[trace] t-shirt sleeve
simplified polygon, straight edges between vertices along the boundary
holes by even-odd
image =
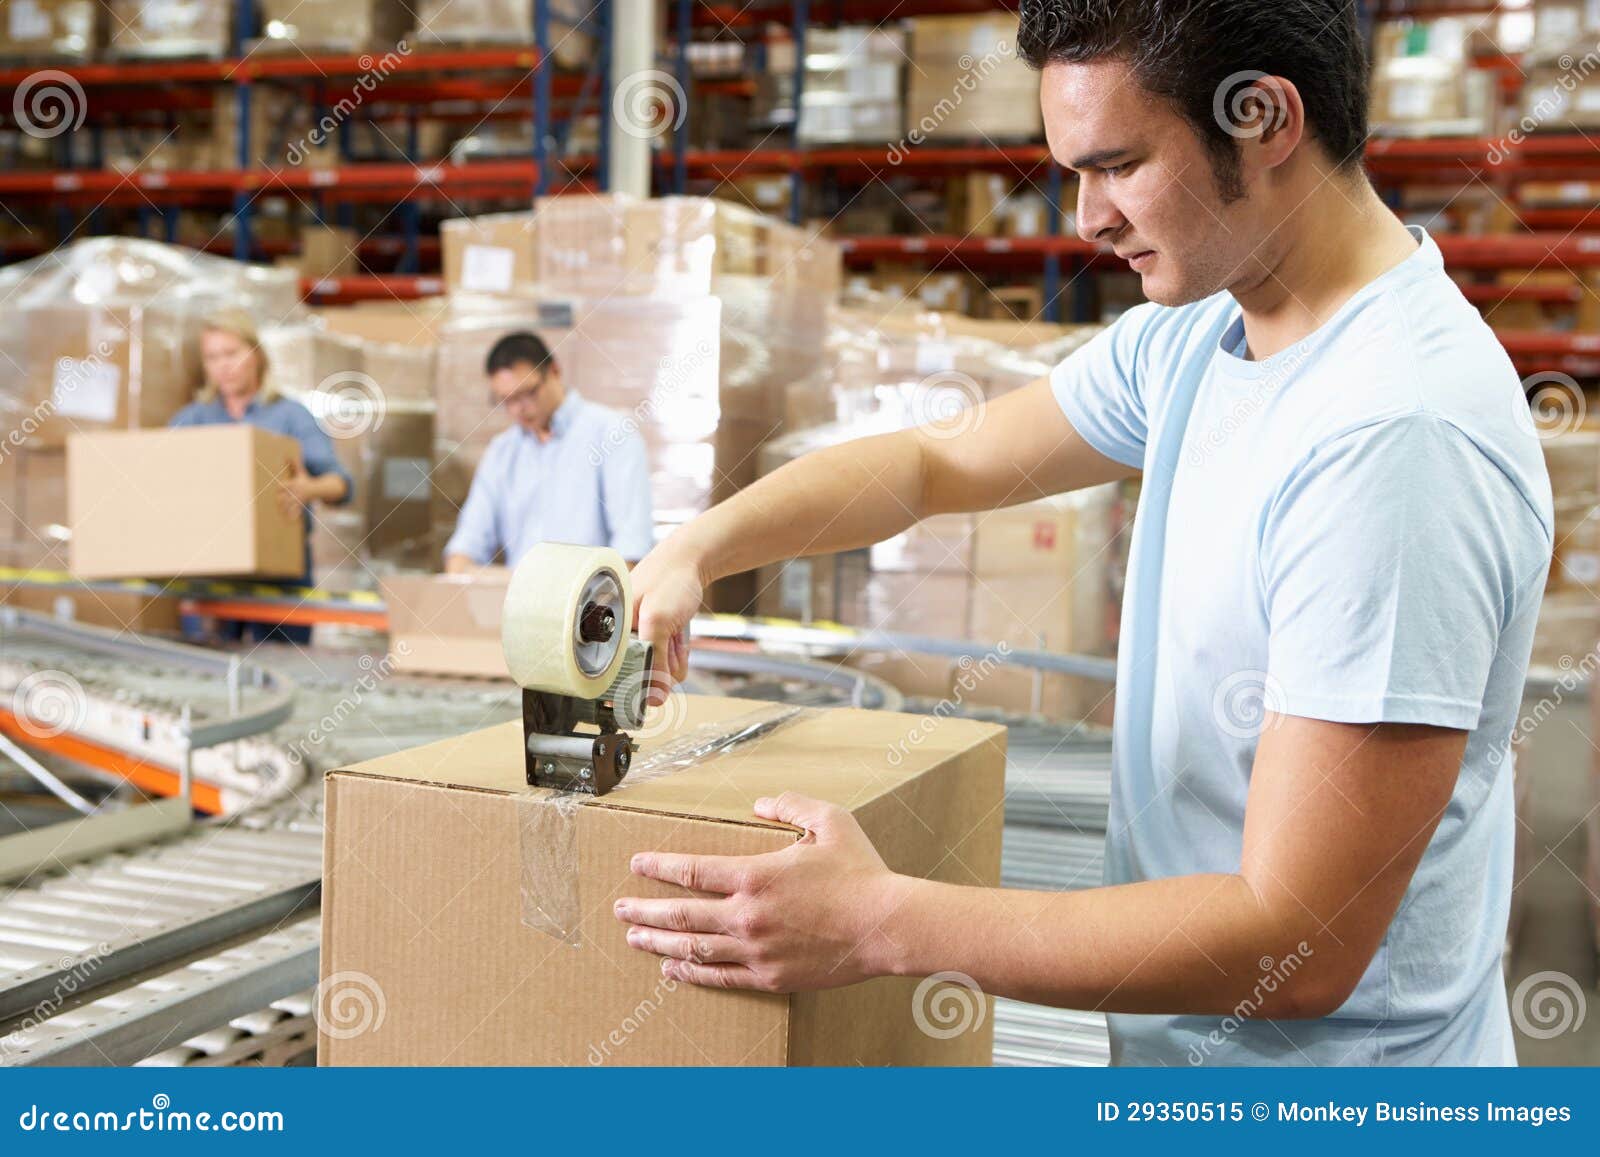
[[[1477,726],[1493,662],[1506,624],[1542,592],[1550,555],[1544,525],[1508,477],[1458,428],[1429,414],[1412,414],[1383,421],[1338,436],[1304,459],[1279,489],[1262,522],[1260,564],[1269,622],[1267,706],[1281,713],[1344,723],[1410,722],[1467,730]]]
[[[1147,303],[1131,310],[1053,368],[1049,378],[1054,397],[1076,432],[1101,454],[1127,466],[1143,468],[1148,426],[1146,403],[1136,363],[1141,338],[1161,307]]]

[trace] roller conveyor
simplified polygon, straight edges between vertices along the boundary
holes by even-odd
[[[196,671],[161,648],[140,659],[136,650],[110,655],[77,645],[73,632],[54,629],[36,637],[12,626],[0,662],[0,707],[19,678],[36,671],[70,672],[105,736],[127,738],[133,719],[220,725],[278,703],[285,687],[295,689],[292,704],[269,728],[195,755],[196,778],[224,783],[225,818],[37,875],[9,892],[0,885],[0,1063],[239,1064],[303,1061],[316,1036],[308,1008],[278,1007],[315,981],[315,920],[302,917],[314,904],[321,863],[322,771],[518,718],[516,687],[494,682],[373,675],[381,656],[355,651],[241,650],[231,679]],[[1097,884],[1109,778],[1109,739],[1104,730],[1009,717],[1005,885],[1056,890]],[[878,681],[839,673],[838,664],[783,657],[764,670],[760,653],[721,663],[706,653],[685,689],[806,703],[928,710]],[[995,1014],[995,1064],[1104,1064],[1106,1055],[1103,1017],[1000,1000]],[[232,980],[195,995],[191,961],[213,946],[268,944],[259,958],[246,950],[220,971]],[[20,1051],[17,1028],[30,1022],[33,1038],[45,1024],[71,1048]],[[45,998],[70,972],[93,960],[77,996],[54,1007]],[[144,1008],[118,1001],[119,994],[160,981],[173,996]],[[280,934],[293,926],[299,949],[291,950]],[[310,974],[299,950],[311,935]]]

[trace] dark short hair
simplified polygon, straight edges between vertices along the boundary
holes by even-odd
[[[542,339],[532,332],[520,331],[502,336],[490,350],[485,363],[485,375],[491,376],[500,371],[513,368],[519,365],[527,365],[536,370],[543,370],[554,363],[552,354]]]
[[[1124,59],[1145,89],[1169,102],[1197,130],[1212,157],[1214,170],[1225,196],[1239,196],[1239,138],[1225,128],[1227,102],[1248,76],[1281,76],[1293,84],[1301,96],[1309,129],[1340,169],[1360,168],[1367,134],[1368,68],[1354,0],[1021,0],[1017,51],[1036,70],[1051,62],[1080,63],[1107,57]]]

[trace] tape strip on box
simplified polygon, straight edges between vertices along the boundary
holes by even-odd
[[[573,947],[581,945],[579,930],[584,911],[579,864],[577,811],[597,798],[584,794],[532,787],[517,797],[520,849],[522,923]],[[734,748],[755,744],[798,720],[819,714],[817,709],[775,704],[726,720],[704,724],[638,755],[616,792],[719,758]]]

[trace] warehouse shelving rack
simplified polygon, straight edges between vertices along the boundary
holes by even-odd
[[[1008,0],[794,0],[781,3],[736,5],[716,0],[673,0],[675,77],[686,94],[692,81],[685,47],[698,29],[736,34],[774,24],[788,25],[797,63],[793,114],[786,146],[751,150],[690,149],[687,116],[667,155],[657,159],[660,186],[683,193],[690,180],[787,173],[791,179],[790,214],[798,222],[807,182],[818,178],[862,181],[886,173],[936,175],[990,169],[1043,179],[1048,204],[1046,236],[1029,238],[962,238],[938,236],[856,236],[841,239],[850,265],[863,268],[878,260],[924,262],[931,268],[1040,270],[1048,319],[1061,320],[1063,288],[1071,287],[1071,318],[1087,321],[1090,297],[1084,271],[1122,267],[1099,248],[1064,233],[1060,203],[1065,177],[1043,144],[919,145],[891,160],[888,146],[803,146],[797,137],[807,23],[877,23],[893,18],[1015,10]],[[1493,138],[1375,138],[1368,144],[1367,165],[1380,186],[1393,190],[1416,178],[1438,179],[1441,171],[1467,182],[1482,180],[1514,202],[1517,186],[1528,181],[1600,181],[1600,144],[1581,134],[1529,134],[1510,150]],[[1518,208],[1517,215],[1529,234],[1505,237],[1438,237],[1447,258],[1454,266],[1485,270],[1531,268],[1557,262],[1570,269],[1595,267],[1600,241],[1577,233],[1590,226],[1600,230],[1600,209]],[[1558,356],[1592,369],[1593,351],[1583,335],[1507,333],[1507,345],[1520,365],[1530,358]],[[1468,285],[1467,297],[1484,306],[1509,301],[1574,302],[1582,291],[1569,287],[1524,284],[1520,286]],[[1491,15],[1495,4],[1408,4],[1380,1],[1361,5],[1366,27],[1379,18]],[[1518,59],[1504,56],[1474,62],[1497,72],[1504,90],[1515,92],[1523,80]]]
[[[437,255],[438,241],[421,235],[419,202],[449,197],[525,202],[547,192],[604,188],[610,124],[600,115],[598,155],[562,161],[553,149],[579,108],[603,109],[609,78],[609,0],[597,0],[590,22],[597,49],[586,73],[557,75],[550,54],[550,0],[535,0],[528,41],[483,49],[434,49],[415,46],[407,54],[385,56],[385,77],[362,112],[405,119],[404,161],[366,161],[353,154],[349,120],[337,129],[339,163],[329,168],[252,168],[251,107],[257,85],[270,82],[308,90],[317,124],[331,106],[329,87],[373,71],[371,53],[338,54],[268,53],[248,48],[257,31],[251,0],[237,0],[229,56],[219,60],[137,61],[50,66],[82,90],[91,164],[73,168],[65,137],[56,140],[59,167],[52,171],[0,173],[0,200],[54,206],[59,237],[96,231],[98,211],[105,206],[137,206],[142,234],[177,241],[179,208],[231,204],[232,242],[221,247],[240,260],[270,259],[286,247],[255,242],[252,227],[259,197],[284,193],[306,198],[316,221],[327,221],[331,205],[341,224],[348,224],[355,204],[391,204],[397,208],[401,231],[363,241],[361,255],[393,257],[397,274],[308,284],[307,289],[326,301],[435,292],[438,279],[419,276],[424,257]],[[210,107],[214,88],[231,85],[236,103],[236,168],[204,171],[106,170],[101,136],[109,120],[136,112],[176,112]],[[532,150],[526,158],[461,162],[418,162],[418,123],[421,116],[483,120],[507,117],[532,121]],[[12,94],[44,66],[0,69],[0,103],[10,107]],[[43,247],[26,243],[0,247],[4,260],[27,256]],[[73,211],[85,209],[88,219],[76,221]]]

